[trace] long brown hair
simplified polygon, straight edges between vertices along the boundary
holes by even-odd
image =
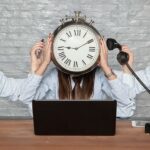
[[[80,83],[82,79],[82,86],[78,89],[77,96],[78,97],[73,97],[72,94],[71,79],[70,75],[64,73],[59,70],[58,71],[58,75],[59,87],[58,91],[59,95],[59,99],[61,100],[66,99],[90,99],[90,98],[93,93],[94,88],[94,84],[96,68],[95,69],[88,73],[78,77],[75,77]]]

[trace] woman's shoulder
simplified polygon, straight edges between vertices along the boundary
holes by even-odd
[[[44,82],[47,81],[45,82],[49,81],[53,81],[57,80],[58,76],[58,71],[56,67],[49,66],[43,76],[43,80]]]

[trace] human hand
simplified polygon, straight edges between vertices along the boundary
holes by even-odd
[[[126,45],[122,45],[122,51],[127,53],[129,56],[129,58],[128,63],[131,68],[133,67],[134,57],[134,55],[131,49],[128,49],[130,48]],[[122,65],[123,72],[127,73],[131,73],[130,72],[126,65]]]
[[[34,74],[38,68],[39,68],[43,61],[43,49],[45,44],[43,43],[45,42],[37,42],[32,48],[30,52],[31,60],[31,70]]]
[[[33,47],[31,50],[31,68],[32,72],[37,74],[42,75],[46,69],[49,64],[51,60],[51,51],[52,39],[52,35],[49,35],[49,36],[46,42],[42,41],[44,42],[37,42]]]
[[[108,64],[108,50],[106,44],[106,42],[104,38],[101,38],[100,41],[100,53],[98,63],[98,67],[99,65],[102,69],[106,70],[104,69],[109,67]]]
[[[51,55],[52,49],[51,51],[52,47],[53,35],[51,34],[50,33],[45,44],[45,46],[43,50],[43,63],[47,64],[48,65],[51,61]]]
[[[108,64],[108,50],[106,44],[106,42],[104,38],[101,38],[100,41],[100,54],[98,62],[98,66],[100,66],[104,72],[107,77],[107,75],[110,76],[108,79],[112,80],[116,78],[116,76],[112,71],[112,70]]]

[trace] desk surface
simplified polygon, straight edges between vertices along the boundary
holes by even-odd
[[[117,128],[116,135],[114,136],[35,136],[33,132],[33,125],[32,120],[0,120],[0,150],[18,150],[16,149],[23,150],[76,150],[101,150],[99,149],[106,150],[110,149],[113,150],[126,150],[124,149],[131,150],[150,150],[150,135],[146,135],[144,132],[144,128],[134,128],[131,126],[131,122],[127,121],[117,121]]]

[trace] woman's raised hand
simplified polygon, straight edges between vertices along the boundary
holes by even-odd
[[[126,52],[127,54],[128,52],[129,58],[128,63],[132,69],[133,65],[134,57],[132,50],[130,49],[129,48],[127,45],[122,45],[122,51]],[[122,65],[123,72],[127,73],[131,73],[127,67],[126,65]]]
[[[47,68],[51,60],[51,51],[52,43],[53,35],[49,34],[49,37],[48,37],[46,42],[43,41],[39,42],[36,43],[31,50],[31,68],[32,72],[39,75],[43,75],[43,74]]]

